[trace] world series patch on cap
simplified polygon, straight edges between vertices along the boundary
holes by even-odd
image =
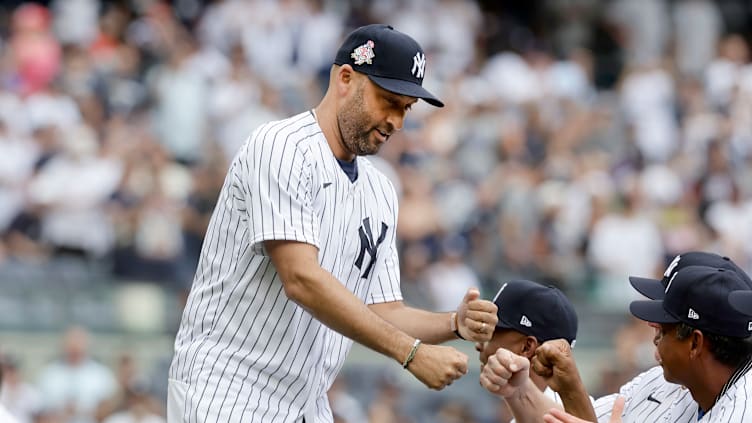
[[[422,84],[426,69],[426,57],[422,48],[412,37],[399,31],[388,25],[374,24],[361,27],[350,33],[339,48],[334,61],[336,65],[342,65],[349,64],[356,71],[367,75],[371,81],[383,89],[398,94],[422,99],[432,105],[438,107],[443,107],[444,103],[424,88]]]

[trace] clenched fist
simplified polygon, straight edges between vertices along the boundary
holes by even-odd
[[[581,388],[582,383],[568,342],[563,339],[558,339],[545,342],[537,348],[531,364],[533,371],[544,378],[548,386],[553,390],[557,392],[567,391]]]
[[[529,379],[530,362],[527,358],[513,353],[503,348],[499,348],[494,355],[489,356],[487,363],[484,365],[480,377],[480,384],[491,393],[503,397],[508,397],[516,393],[517,390],[525,385]]]
[[[468,356],[452,347],[426,344],[421,344],[416,352],[415,356],[407,368],[415,377],[431,389],[440,390],[449,385],[455,380],[467,373]]]

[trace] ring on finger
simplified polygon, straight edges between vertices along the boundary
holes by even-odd
[[[481,327],[481,328],[480,332],[484,333],[486,332],[486,328],[487,324],[484,322],[482,322]]]

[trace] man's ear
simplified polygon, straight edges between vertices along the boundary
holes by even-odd
[[[340,95],[346,95],[356,78],[355,73],[350,64],[345,64],[340,66],[336,70],[336,76],[335,81],[337,85],[337,90]]]
[[[521,354],[529,359],[532,359],[539,345],[538,341],[535,337],[531,336],[527,336],[525,339],[521,353]]]
[[[700,330],[694,329],[688,339],[689,343],[689,350],[690,358],[695,359],[701,356],[704,348],[709,346],[703,334]]]

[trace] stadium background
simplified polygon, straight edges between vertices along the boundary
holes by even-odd
[[[750,62],[752,4],[743,0],[565,0],[525,1],[405,0],[359,1],[319,0],[131,1],[56,0],[32,3],[5,0],[0,7],[0,347],[5,376],[0,400],[25,422],[87,422],[107,420],[116,409],[163,411],[172,341],[206,227],[229,158],[257,124],[304,110],[318,102],[335,49],[346,32],[364,23],[384,22],[412,35],[428,51],[427,86],[448,104],[443,110],[420,104],[409,115],[404,129],[381,151],[378,162],[401,190],[399,232],[405,301],[434,310],[452,310],[468,286],[480,286],[485,297],[492,296],[502,281],[518,277],[557,285],[577,304],[581,330],[575,351],[591,395],[608,392],[653,363],[652,331],[627,317],[626,306],[635,296],[627,282],[627,275],[658,276],[676,252],[701,249],[728,255],[748,271],[752,265],[752,73]],[[356,346],[331,397],[342,421],[403,422],[504,422],[509,416],[477,383],[478,361],[471,345],[453,343],[471,355],[471,373],[443,392],[429,392],[394,363]],[[80,380],[62,379],[64,358],[89,355],[104,367],[88,362]]]

